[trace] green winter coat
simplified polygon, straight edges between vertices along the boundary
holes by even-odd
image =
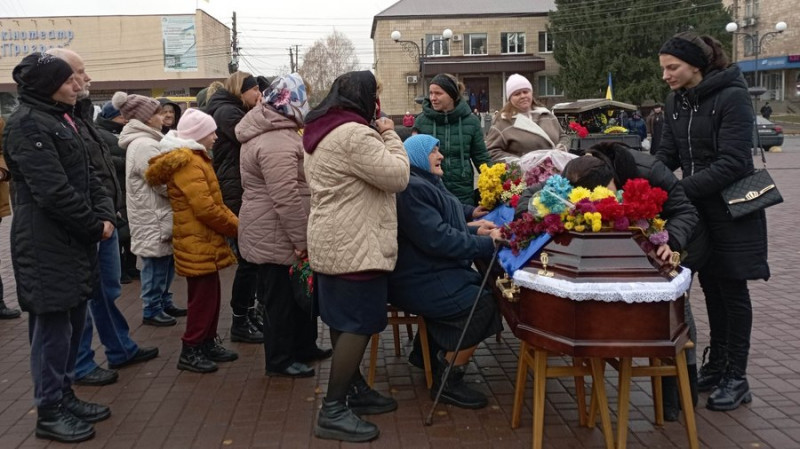
[[[482,163],[492,164],[491,159],[485,145],[483,131],[477,117],[471,113],[469,106],[463,101],[458,102],[454,110],[447,112],[441,112],[434,110],[428,98],[423,100],[423,112],[416,117],[415,126],[421,134],[431,135],[440,140],[440,152],[444,155],[443,167],[444,175],[442,179],[446,188],[464,204],[475,205],[474,190],[474,176],[472,164],[478,169]]]

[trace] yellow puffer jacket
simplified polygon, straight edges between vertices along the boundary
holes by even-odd
[[[166,184],[173,212],[173,242],[176,273],[186,277],[193,277],[209,274],[236,263],[236,258],[224,237],[237,237],[238,219],[223,203],[220,187],[207,152],[204,147],[193,141],[177,138],[172,131],[160,141],[162,151],[169,151],[151,159],[146,174],[147,181],[152,185]]]

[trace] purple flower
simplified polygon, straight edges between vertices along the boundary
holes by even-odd
[[[652,234],[649,238],[650,242],[657,246],[659,246],[668,243],[669,239],[668,231],[663,230]]]

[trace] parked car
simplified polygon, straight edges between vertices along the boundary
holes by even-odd
[[[757,116],[757,121],[758,137],[760,140],[760,144],[762,148],[767,151],[772,147],[779,147],[783,145],[784,139],[783,131],[781,126],[775,124],[769,120],[761,116]],[[757,139],[754,143],[754,147],[758,147],[758,142]]]

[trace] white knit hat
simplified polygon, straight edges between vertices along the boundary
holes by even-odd
[[[521,89],[525,89],[526,88],[532,91],[532,86],[529,80],[523,76],[519,74],[512,74],[508,79],[506,83],[506,91],[507,99],[510,99],[513,93]]]
[[[217,126],[213,118],[209,115],[195,108],[189,108],[181,115],[181,119],[178,123],[177,130],[177,137],[184,139],[188,139],[198,141],[206,137],[216,131]]]

